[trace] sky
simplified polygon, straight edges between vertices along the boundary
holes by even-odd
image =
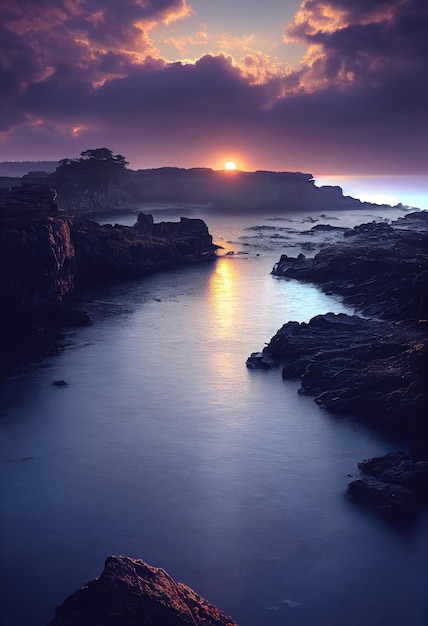
[[[165,166],[222,168],[225,160],[233,160],[241,170],[304,171],[319,176],[422,176],[428,174],[428,0],[103,0],[0,0],[0,161],[47,160],[75,157],[88,148],[107,147],[125,156],[133,169]]]

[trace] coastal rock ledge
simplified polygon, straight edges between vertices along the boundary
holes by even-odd
[[[408,446],[408,454],[397,452],[361,462],[359,468],[363,475],[349,484],[347,494],[353,499],[367,506],[398,514],[413,514],[428,504],[428,396],[427,391],[428,369],[428,212],[413,212],[390,224],[376,223],[362,224],[343,233],[343,241],[324,248],[311,259],[301,254],[296,259],[283,254],[272,271],[272,275],[316,284],[328,293],[340,296],[346,305],[354,307],[355,315],[329,313],[313,317],[308,323],[291,321],[283,325],[261,352],[251,354],[247,361],[247,367],[253,369],[267,369],[273,364],[281,365],[283,380],[301,380],[300,394],[313,396],[318,405],[333,414],[362,420],[373,428],[391,434]]]
[[[238,626],[232,619],[200,596],[193,590],[184,584],[175,582],[165,570],[151,566],[141,560],[136,560],[126,556],[111,556],[106,559],[104,570],[101,575],[83,586],[56,608],[55,617],[49,622],[49,626],[227,626]]]
[[[198,219],[181,218],[180,222],[165,222],[155,223],[151,215],[139,214],[133,227],[118,225],[101,225],[84,217],[64,213],[57,201],[56,191],[45,186],[29,186],[0,190],[0,315],[2,319],[0,338],[2,349],[0,356],[0,376],[9,372],[11,368],[25,361],[56,352],[61,340],[58,336],[58,328],[87,325],[90,321],[85,311],[75,310],[73,304],[80,288],[112,280],[136,278],[153,271],[173,269],[185,265],[213,260],[217,249],[205,223]]]

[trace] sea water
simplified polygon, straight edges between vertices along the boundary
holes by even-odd
[[[427,623],[427,514],[409,526],[396,525],[346,499],[346,484],[358,473],[357,462],[403,446],[351,419],[334,417],[321,410],[310,397],[298,396],[299,383],[282,381],[280,370],[251,371],[244,364],[251,351],[261,350],[281,325],[290,320],[307,321],[317,313],[351,311],[313,286],[270,276],[270,271],[282,252],[314,251],[323,242],[307,232],[315,221],[337,225],[382,217],[365,213],[352,214],[265,216],[240,219],[206,216],[208,225],[223,248],[217,261],[158,273],[136,280],[109,284],[86,291],[82,298],[94,324],[68,333],[66,349],[58,356],[22,369],[1,383],[0,443],[1,493],[1,623],[5,626],[44,626],[53,615],[54,606],[86,581],[99,575],[106,556],[124,554],[163,568],[231,615],[242,626],[362,626],[421,626]],[[133,223],[136,217],[119,215],[117,221]],[[60,388],[52,384],[59,378],[68,384]],[[331,239],[342,235],[325,233]]]

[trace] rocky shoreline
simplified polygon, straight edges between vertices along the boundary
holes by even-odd
[[[407,455],[396,453],[360,463],[361,477],[349,484],[348,491],[349,496],[369,506],[400,514],[412,514],[427,502],[428,488],[428,396],[426,390],[428,375],[427,337],[428,302],[427,298],[428,274],[428,213],[410,213],[392,224],[378,223],[364,224],[345,231],[344,242],[323,248],[314,258],[282,256],[272,273],[277,276],[315,283],[326,292],[340,295],[348,305],[354,306],[359,315],[329,314],[317,316],[308,323],[289,322],[280,329],[261,353],[253,353],[246,362],[249,368],[265,368],[275,364],[281,364],[283,379],[301,379],[300,393],[313,396],[319,405],[334,414],[350,416],[363,420],[372,427],[400,436],[410,447]]]
[[[59,207],[55,191],[47,186],[30,186],[2,189],[0,195],[0,291],[2,326],[0,333],[3,348],[0,363],[0,373],[4,374],[24,360],[30,360],[57,351],[61,346],[61,335],[59,329],[63,327],[84,325],[91,322],[85,312],[74,308],[73,299],[81,287],[109,280],[134,278],[153,271],[164,270],[192,263],[205,262],[215,258],[216,248],[203,220],[182,218],[179,222],[154,223],[152,216],[139,213],[134,227],[101,225],[81,216],[77,217],[63,212]]]

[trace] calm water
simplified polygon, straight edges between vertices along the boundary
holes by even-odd
[[[69,334],[69,347],[58,357],[34,366],[1,383],[0,455],[2,507],[1,516],[1,623],[7,626],[44,626],[53,615],[53,607],[84,582],[98,575],[108,554],[126,554],[160,566],[229,613],[243,626],[377,626],[421,626],[426,623],[428,516],[423,516],[412,528],[400,528],[349,502],[343,494],[359,460],[400,447],[352,420],[334,418],[321,411],[311,398],[297,396],[298,384],[281,381],[280,371],[254,372],[244,366],[250,352],[261,349],[282,324],[291,319],[307,321],[316,313],[345,310],[340,302],[309,286],[274,278],[268,274],[286,244],[297,247],[311,237],[291,232],[307,226],[299,222],[251,221],[251,225],[278,227],[243,231],[244,221],[211,220],[210,228],[226,249],[233,248],[237,254],[220,258],[217,262],[154,275],[140,280],[95,289],[85,295],[95,325]],[[61,389],[51,384],[58,378],[69,384]]]

